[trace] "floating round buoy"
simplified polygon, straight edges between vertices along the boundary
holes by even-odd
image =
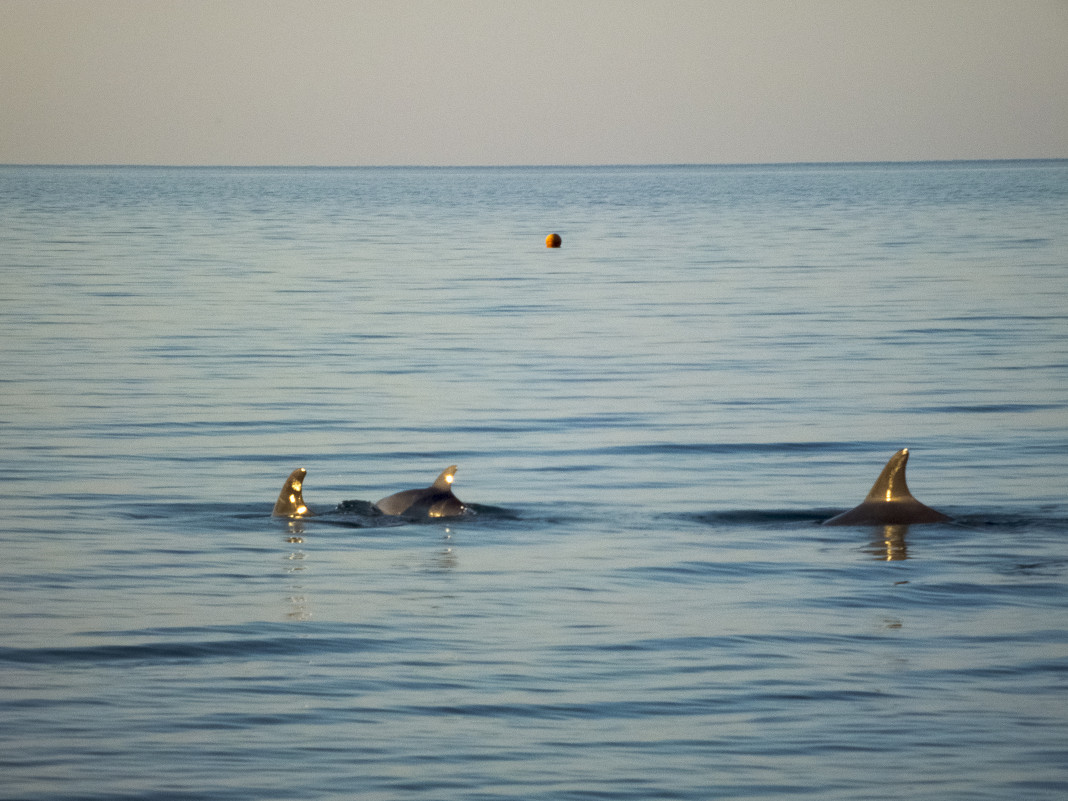
[[[551,233],[546,238],[546,248],[559,248],[561,245],[561,237],[555,233]]]

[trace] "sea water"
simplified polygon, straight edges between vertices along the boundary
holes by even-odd
[[[447,169],[0,168],[0,543],[0,798],[27,801],[70,799],[1064,799],[1068,782],[1068,161],[994,163]],[[818,525],[863,499],[888,457],[907,446],[912,494],[955,522],[891,530]],[[454,491],[478,513],[460,520],[394,524],[332,512],[342,500],[369,502],[403,488],[426,486],[449,464],[460,465]],[[270,508],[293,468],[308,469],[303,496],[319,518],[273,520]]]

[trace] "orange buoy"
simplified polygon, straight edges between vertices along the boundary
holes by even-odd
[[[555,233],[551,233],[546,238],[546,248],[559,248],[561,245],[561,237]]]

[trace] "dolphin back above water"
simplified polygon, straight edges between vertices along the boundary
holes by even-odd
[[[850,510],[824,521],[824,525],[891,525],[947,522],[951,518],[921,503],[910,494],[906,481],[906,468],[909,452],[907,448],[900,450],[891,457],[863,502]]]
[[[385,515],[409,517],[423,517],[438,518],[459,516],[466,512],[467,508],[453,493],[451,488],[457,469],[455,464],[444,470],[428,488],[401,491],[381,499],[373,505]]]
[[[374,510],[386,515],[415,519],[422,518],[440,518],[460,516],[468,512],[468,507],[452,494],[451,486],[458,467],[453,464],[440,474],[432,485],[426,488],[406,490],[383,498],[373,505]],[[307,471],[303,468],[298,468],[291,473],[284,483],[272,512],[275,517],[298,518],[315,515],[304,502],[302,490]]]

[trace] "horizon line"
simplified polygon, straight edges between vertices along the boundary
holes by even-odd
[[[407,163],[385,164],[252,163],[248,164],[231,163],[105,162],[0,162],[0,168],[22,167],[29,168],[83,168],[212,169],[479,169],[577,169],[731,167],[831,166],[991,163],[1049,162],[1068,161],[1066,157],[1019,157],[997,158],[848,160],[838,161],[700,162],[635,162],[573,163],[431,164]]]

